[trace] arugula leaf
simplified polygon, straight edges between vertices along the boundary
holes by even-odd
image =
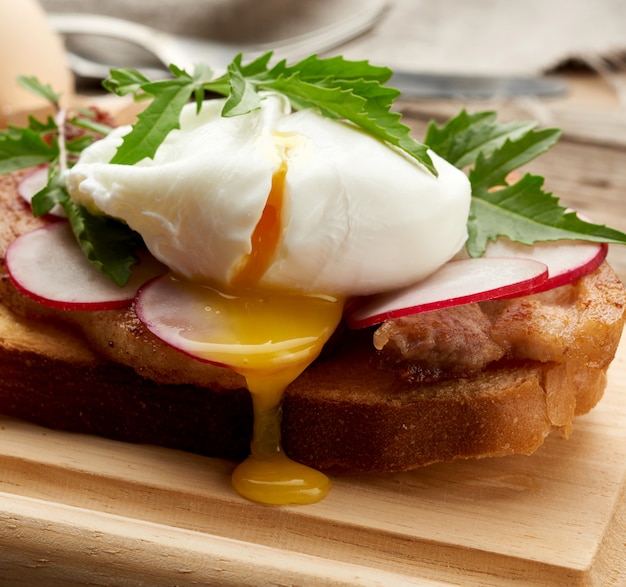
[[[83,252],[92,264],[115,283],[121,286],[125,285],[130,277],[132,266],[139,262],[135,251],[143,242],[139,234],[133,231],[125,224],[105,215],[93,215],[85,207],[76,205],[69,197],[63,205],[77,240]]]
[[[40,191],[35,194],[31,200],[31,206],[34,217],[42,216],[49,213],[57,204],[65,207],[66,203],[70,198],[66,188],[65,183],[58,172],[49,170],[49,175],[47,184]]]
[[[509,138],[497,149],[487,156],[483,152],[478,153],[474,167],[469,174],[472,187],[472,192],[475,197],[482,197],[490,188],[506,185],[506,177],[512,172],[520,168],[551,148],[559,139],[561,132],[557,129],[544,129],[539,131],[531,130],[513,140]]]
[[[58,155],[58,147],[55,140],[49,141],[45,140],[41,132],[28,128],[19,129],[12,127],[7,131],[0,133],[0,174],[10,173],[17,170],[54,161]]]
[[[367,60],[357,61],[350,61],[341,56],[336,56],[322,59],[316,55],[312,55],[295,64],[288,66],[285,60],[279,61],[269,72],[268,79],[274,79],[281,77],[289,77],[294,74],[298,74],[303,79],[311,83],[318,83],[327,80],[343,80],[347,82],[356,82],[362,80],[375,81],[382,85],[391,78],[393,71],[387,67],[371,65]]]
[[[10,127],[0,133],[0,173],[4,174],[45,163],[49,164],[48,184],[34,196],[31,203],[33,214],[39,216],[49,213],[56,205],[63,206],[78,243],[88,259],[106,275],[119,285],[124,285],[130,277],[130,267],[138,261],[134,251],[142,241],[140,237],[124,224],[110,217],[93,215],[83,207],[77,206],[69,196],[61,170],[73,163],[65,159],[76,156],[95,140],[94,134],[75,132],[82,129],[105,135],[111,128],[92,119],[86,115],[69,119],[60,115],[58,124],[51,116],[43,122],[29,116],[28,126],[24,128]],[[57,113],[61,112],[59,105],[60,95],[52,91],[50,87],[42,84],[35,78],[22,77],[18,80],[27,89],[48,100]],[[64,148],[59,145],[62,141]]]
[[[148,108],[141,113],[131,132],[124,136],[123,143],[111,160],[110,164],[122,164],[131,165],[147,157],[151,158],[170,131],[179,127],[178,117],[184,105],[188,102],[192,92],[191,88],[185,82],[181,83],[177,80],[173,80],[166,85],[162,83],[157,94]]]
[[[193,76],[177,68],[170,68],[178,76],[173,79],[144,82],[137,84],[116,85],[110,80],[114,79],[118,81],[138,80],[140,76],[133,76],[128,70],[124,70],[122,79],[115,77],[107,79],[107,86],[113,85],[123,95],[130,93],[137,95],[145,94],[152,97],[151,103],[138,115],[138,119],[129,133],[124,136],[122,143],[109,163],[130,165],[135,164],[145,158],[152,158],[169,132],[180,127],[179,120],[180,113],[191,97],[199,91],[207,80],[203,76],[211,74],[208,68],[197,68]]]
[[[597,225],[580,219],[575,212],[569,211],[558,203],[558,198],[542,190],[544,179],[538,176],[527,174],[519,181],[505,188],[483,193],[480,197],[474,197],[468,226],[469,238],[467,244],[468,253],[474,257],[482,255],[489,241],[505,235],[511,240],[530,245],[536,242],[568,239],[619,244],[626,244],[626,234],[602,225]]]
[[[86,130],[99,135],[106,136],[112,130],[110,126],[94,120],[91,116],[86,115],[84,116],[75,116],[70,119],[70,123],[77,128]]]
[[[422,163],[434,175],[438,174],[427,152],[427,147],[413,139],[410,135],[410,129],[399,122],[401,115],[387,110],[384,101],[374,101],[370,102],[350,89],[345,89],[341,86],[329,88],[322,85],[315,85],[302,80],[295,74],[290,78],[280,78],[268,84],[270,88],[284,93],[298,103],[313,107],[318,107],[326,116],[346,119],[372,134],[401,149]],[[364,83],[358,87],[367,87]]]
[[[222,111],[222,115],[226,117],[242,115],[259,108],[261,99],[252,80],[247,77],[241,66],[241,55],[238,55],[228,68],[228,74],[230,85],[230,92]]]
[[[29,116],[27,128],[42,135],[50,135],[58,133],[58,128],[56,123],[52,116],[48,116],[47,120],[43,121],[38,120],[33,116]],[[46,140],[46,136],[42,136],[43,139]]]
[[[514,241],[530,245],[536,242],[566,239],[579,239],[597,242],[626,244],[626,234],[609,228],[582,220],[559,204],[558,198],[543,190],[543,178],[528,173],[510,186],[507,182],[507,177],[552,147],[558,140],[561,134],[558,129],[534,130],[534,123],[527,122],[497,123],[494,112],[481,112],[471,115],[464,111],[439,127],[434,121],[429,124],[425,141],[433,150],[459,167],[474,165],[469,171],[472,194],[471,210],[468,222],[468,240],[465,247],[472,257],[482,256],[489,241],[505,236]]]
[[[25,89],[51,103],[57,108],[62,94],[54,92],[50,85],[41,83],[36,77],[22,76],[18,76],[17,79],[19,85]]]
[[[125,224],[109,216],[92,214],[84,207],[76,204],[68,194],[64,180],[58,172],[53,171],[46,186],[33,196],[31,204],[34,216],[41,216],[50,212],[58,204],[64,209],[77,242],[84,254],[94,266],[118,285],[124,286],[130,277],[132,266],[139,260],[135,252],[143,243],[142,237]]]
[[[133,164],[146,157],[151,158],[169,131],[179,128],[178,117],[183,106],[193,94],[200,109],[200,91],[228,96],[223,111],[224,117],[244,114],[258,107],[260,99],[258,92],[264,90],[280,91],[288,97],[295,109],[310,107],[317,108],[326,116],[348,120],[377,137],[403,150],[421,163],[433,174],[437,173],[425,146],[411,137],[409,128],[400,122],[401,115],[390,111],[393,102],[399,95],[399,91],[381,86],[391,75],[391,69],[371,65],[366,61],[352,62],[340,57],[321,59],[314,55],[288,67],[284,60],[270,68],[271,51],[247,64],[242,64],[242,56],[238,55],[230,65],[225,75],[212,81],[206,69],[197,68],[192,75],[177,68],[170,68],[175,79],[149,82],[127,70],[114,70],[104,85],[119,95],[133,94],[137,97],[149,94],[154,100],[140,116],[138,122],[127,135],[111,163]]]
[[[110,70],[110,77],[103,81],[102,86],[108,91],[118,96],[122,97],[133,93],[136,98],[141,95],[141,89],[144,84],[149,84],[150,80],[138,71],[133,69],[123,68]]]
[[[432,120],[429,124],[424,141],[432,150],[457,167],[463,168],[474,162],[480,153],[487,155],[500,146],[508,139],[516,139],[535,127],[536,123],[531,121],[516,121],[505,124],[499,123],[496,119],[496,113],[492,111],[478,112],[470,115],[463,109],[459,114],[440,127]]]

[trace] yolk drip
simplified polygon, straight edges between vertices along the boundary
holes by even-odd
[[[339,299],[291,294],[269,293],[265,295],[243,290],[226,295],[215,289],[188,282],[173,280],[172,287],[177,287],[180,294],[194,299],[195,307],[190,313],[189,326],[180,335],[186,340],[183,349],[204,360],[228,366],[245,377],[253,401],[254,423],[250,457],[236,468],[232,477],[233,487],[243,496],[253,501],[276,505],[315,502],[322,498],[331,486],[328,478],[320,472],[290,460],[284,453],[281,446],[281,402],[285,390],[319,354],[323,346],[334,331],[342,316],[343,304]]]
[[[250,456],[235,469],[232,478],[233,487],[243,496],[253,501],[274,505],[314,503],[324,497],[330,488],[330,481],[323,473],[293,461],[286,456],[281,447],[281,402],[285,390],[316,357],[340,320],[343,305],[340,301],[292,295],[293,300],[281,300],[280,316],[274,315],[256,316],[267,325],[271,322],[275,342],[286,341],[285,333],[294,327],[299,331],[296,336],[308,341],[300,347],[297,338],[290,340],[295,345],[293,354],[287,347],[278,353],[282,356],[283,365],[279,369],[268,368],[273,357],[266,355],[263,368],[239,370],[245,376],[252,399],[254,414],[254,424]],[[284,315],[285,302],[293,307],[293,315],[289,318]],[[306,320],[301,320],[299,313],[306,314]]]
[[[182,334],[188,341],[188,351],[209,361],[228,366],[245,377],[253,402],[254,422],[250,457],[236,468],[232,477],[233,487],[244,497],[253,501],[274,505],[314,503],[324,497],[330,487],[330,480],[320,472],[291,460],[284,454],[281,444],[281,403],[285,390],[319,354],[322,348],[337,326],[343,313],[343,301],[332,297],[261,291],[256,286],[272,261],[282,234],[285,182],[287,166],[284,160],[273,177],[271,189],[261,217],[251,237],[252,252],[244,258],[228,288],[228,293],[204,286],[179,281],[186,294],[193,296],[204,317],[199,326],[197,321]]]

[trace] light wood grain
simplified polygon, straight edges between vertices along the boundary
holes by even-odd
[[[2,584],[97,585],[440,585],[497,586],[519,584],[530,586],[567,585],[615,587],[626,583],[626,342],[611,368],[608,391],[594,412],[577,420],[569,441],[552,435],[535,455],[442,464],[399,475],[346,475],[334,478],[334,487],[327,499],[313,506],[276,508],[249,503],[235,495],[228,482],[233,463],[146,446],[135,446],[92,437],[54,432],[11,419],[2,419],[0,433],[0,573]]]

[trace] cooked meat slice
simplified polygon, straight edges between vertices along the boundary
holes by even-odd
[[[378,351],[377,356],[378,365],[383,368],[400,369],[403,378],[415,382],[423,382],[467,375],[481,370],[488,364],[501,358],[505,353],[504,347],[493,340],[490,334],[491,322],[476,303],[399,318],[385,322],[374,333],[374,345]]]
[[[506,348],[508,356],[518,359],[530,359],[545,362],[551,361],[560,363],[570,360],[578,361],[593,367],[606,367],[613,358],[605,353],[603,347],[609,348],[618,341],[621,331],[612,327],[622,320],[624,301],[624,289],[622,283],[606,263],[584,279],[568,285],[530,296],[480,304],[493,323],[491,334],[494,341]]]

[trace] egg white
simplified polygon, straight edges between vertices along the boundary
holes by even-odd
[[[439,176],[433,176],[418,163],[396,149],[346,123],[326,118],[312,109],[291,113],[285,98],[271,94],[263,98],[261,108],[244,115],[227,118],[220,116],[224,100],[207,101],[197,116],[194,103],[184,108],[180,129],[171,132],[152,158],[131,166],[108,164],[128,128],[124,127],[85,150],[69,174],[69,192],[77,201],[123,220],[142,235],[150,251],[177,274],[196,281],[229,284],[242,258],[251,252],[251,235],[262,214],[274,176],[283,161],[287,164],[282,236],[272,261],[257,285],[263,287],[339,295],[362,295],[402,286],[427,276],[457,253],[465,241],[471,189],[464,173],[431,152]]]

